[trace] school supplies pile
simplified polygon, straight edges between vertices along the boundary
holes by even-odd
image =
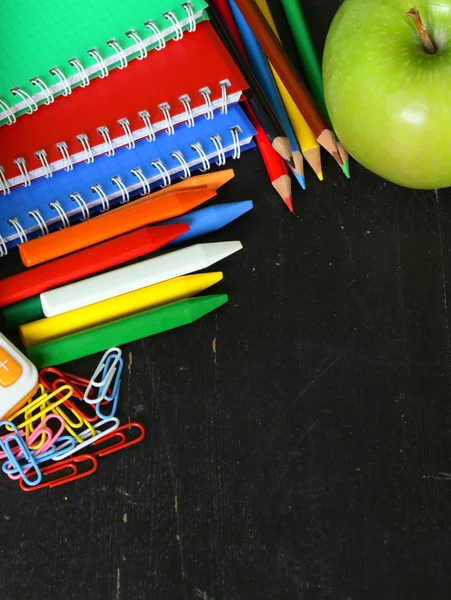
[[[23,0],[4,0],[0,27],[0,248],[0,255],[5,255],[12,247],[87,220],[94,216],[148,195],[158,187],[168,187],[176,181],[188,178],[197,171],[205,172],[215,164],[222,166],[228,157],[238,159],[243,151],[254,146],[255,129],[238,103],[249,85],[210,22],[205,0],[137,0],[131,4],[123,0],[80,0],[76,3]]]
[[[250,87],[256,95],[263,93],[283,130],[281,137],[286,150],[282,153],[274,146],[268,145],[268,131],[258,111],[253,115],[254,106],[247,106],[246,111],[257,132],[256,140],[272,183],[291,211],[293,210],[289,172],[293,173],[305,190],[304,158],[319,179],[323,180],[321,148],[331,154],[341,167],[345,175],[349,177],[349,155],[333,131],[324,99],[321,66],[312,41],[300,0],[281,0],[286,19],[280,9],[272,14],[268,0],[212,0],[210,15],[227,46],[246,75]],[[283,47],[284,41],[276,25],[273,14],[283,23],[285,37],[290,30],[293,35],[297,54],[288,55],[289,46]],[[303,82],[294,65],[299,61],[306,76],[307,84]]]
[[[42,369],[39,374],[39,390],[36,396],[7,419],[0,422],[0,459],[6,459],[1,466],[2,470],[10,479],[18,481],[22,491],[32,491],[60,486],[92,474],[98,469],[98,459],[136,444],[144,438],[146,432],[141,424],[130,421],[122,425],[116,416],[123,368],[122,351],[118,348],[110,348],[103,356],[90,380],[50,368]]]

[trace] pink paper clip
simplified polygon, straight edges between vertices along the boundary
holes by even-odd
[[[84,454],[67,460],[44,467],[40,471],[42,475],[46,480],[39,484],[34,486],[28,486],[22,479],[19,484],[22,490],[28,492],[34,491],[45,488],[52,488],[63,485],[90,475],[97,470],[98,463],[95,457],[90,455]],[[64,472],[66,470],[70,470],[69,474],[63,475],[52,479],[50,476]],[[85,463],[92,465],[85,470],[80,470],[79,467]]]

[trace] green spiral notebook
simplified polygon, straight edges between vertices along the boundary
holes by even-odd
[[[11,123],[21,114],[37,110],[39,104],[50,103],[60,94],[68,95],[74,87],[88,85],[90,79],[98,76],[105,77],[112,68],[125,68],[129,60],[144,57],[150,49],[162,50],[168,39],[181,39],[185,30],[192,31],[198,22],[207,18],[206,0],[1,0],[0,17],[0,124]]]

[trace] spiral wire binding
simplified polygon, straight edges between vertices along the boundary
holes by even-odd
[[[32,85],[36,86],[44,93],[45,97],[45,104],[48,105],[54,102],[55,99],[49,88],[45,82],[40,79],[39,77],[35,77],[29,81],[33,84]]]
[[[147,138],[149,142],[155,141],[156,137],[150,120],[150,116],[149,111],[146,110],[139,112],[138,116],[143,120],[146,129],[148,133],[148,134]]]
[[[190,102],[191,102],[190,98],[188,95],[184,95],[179,98],[179,100],[184,107],[186,116],[187,117],[186,124],[187,127],[190,128],[195,124],[193,113]]]
[[[110,157],[114,155],[115,151],[113,145],[109,132],[108,127],[104,126],[97,128],[98,133],[104,138],[104,140],[107,145],[107,149],[106,156]]]
[[[50,165],[47,159],[47,155],[44,149],[35,152],[36,157],[40,160],[44,169],[44,176],[45,178],[49,178],[53,176]]]
[[[160,105],[159,104],[159,108],[163,114],[165,120],[166,126],[166,133],[169,135],[174,135],[175,131],[170,112],[170,107],[168,103],[164,103]]]
[[[94,158],[91,147],[90,146],[88,136],[85,134],[81,134],[76,136],[78,141],[82,144],[83,148],[84,151],[86,155],[86,160],[84,161],[88,164],[89,164],[94,162]]]
[[[0,165],[0,180],[1,190],[4,196],[5,195],[9,195],[10,193],[10,187],[6,178],[5,175],[4,167]]]
[[[133,133],[131,132],[129,120],[127,118],[123,118],[119,120],[118,119],[118,124],[123,128],[128,141],[126,145],[127,149],[131,149],[135,148],[135,142],[133,137]]]
[[[31,181],[26,165],[25,159],[21,157],[14,160],[14,161],[16,165],[19,169],[24,180],[23,185],[24,187],[28,187],[31,185]]]
[[[77,203],[81,214],[81,220],[88,220],[91,216],[89,207],[83,198],[77,191],[69,195],[70,200]],[[162,161],[159,159],[150,163],[159,173],[163,181],[161,188],[171,185],[172,181],[169,171]],[[242,131],[240,127],[236,126],[230,129],[233,145],[232,159],[239,159],[241,155],[241,148],[239,136]],[[217,165],[221,166],[225,164],[225,149],[219,133],[209,137],[214,145],[218,156]],[[171,152],[171,157],[179,163],[183,170],[183,175],[178,175],[182,180],[191,176],[190,166],[180,151]],[[192,149],[198,153],[202,163],[201,172],[205,172],[211,168],[211,163],[201,143],[191,144]],[[131,174],[138,178],[143,189],[141,196],[151,194],[150,183],[140,168],[130,169]],[[101,212],[106,212],[111,208],[107,195],[100,184],[96,184],[90,187],[93,193],[97,193],[102,204]],[[71,227],[68,215],[58,200],[49,203],[50,208],[57,211],[61,220],[63,228]],[[111,178],[112,183],[118,186],[122,196],[121,205],[130,201],[130,194],[119,175]],[[46,235],[50,232],[47,225],[38,209],[30,210],[29,215],[37,221],[42,235]],[[14,227],[22,244],[28,240],[27,235],[18,219],[15,217],[7,221],[9,225]],[[4,238],[0,235],[0,257],[8,255],[8,249]],[[3,173],[3,169],[0,165],[0,184],[9,189]],[[25,161],[21,159],[17,159],[22,165],[26,173]],[[59,146],[65,145],[62,141]]]
[[[41,214],[38,209],[34,209],[29,212],[29,216],[35,219],[37,222],[39,226],[41,231],[41,235],[44,236],[49,234],[49,230],[47,224],[43,218]]]
[[[87,54],[94,59],[98,69],[96,76],[103,78],[109,75],[109,71],[104,59],[96,48],[87,50]],[[29,94],[19,87],[19,85],[11,89],[11,93],[21,98],[25,103],[30,114],[38,109],[38,105]],[[166,45],[166,41],[162,32],[155,22],[147,21],[143,25],[150,30],[157,41],[156,51],[162,51]],[[76,70],[81,79],[80,86],[85,87],[91,82],[82,62],[78,57],[68,60],[69,65]],[[59,67],[52,67],[48,73],[57,78],[62,87],[62,94],[66,96],[72,93],[72,89],[67,78]],[[149,50],[140,36],[133,30],[129,30],[124,34],[138,46],[139,54],[137,58],[141,60],[147,56]],[[129,64],[125,51],[114,38],[106,42],[115,52],[119,63],[118,68],[123,69]],[[179,41],[183,38],[184,32],[180,22],[177,17],[171,10],[163,15],[170,23],[175,33],[174,40]],[[45,97],[45,104],[49,104],[54,101],[55,97],[48,86],[38,76],[29,80],[34,85],[38,87]],[[181,7],[186,11],[188,20],[188,32],[193,33],[197,27],[193,4],[189,2],[184,2]],[[4,100],[0,98],[0,110],[6,114],[8,124],[13,124],[16,120],[14,112]]]
[[[66,163],[64,170],[68,172],[69,171],[73,170],[73,165],[70,154],[69,153],[67,145],[65,142],[60,142],[56,144],[57,149],[61,152]]]
[[[77,203],[81,211],[82,215],[81,221],[84,221],[90,218],[90,213],[89,208],[86,203],[82,197],[79,193],[73,193],[69,195],[72,201]]]
[[[212,107],[211,96],[211,90],[207,87],[206,87],[199,90],[205,101],[207,110],[206,117],[207,120],[210,120],[214,118],[213,105]]]

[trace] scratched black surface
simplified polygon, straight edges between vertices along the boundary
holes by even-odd
[[[44,598],[201,600],[386,599],[449,598],[450,570],[451,449],[451,358],[448,305],[451,273],[451,192],[418,192],[394,187],[352,162],[352,179],[348,182],[333,163],[325,159],[325,181],[321,184],[308,174],[308,192],[295,194],[296,216],[289,215],[268,184],[258,152],[252,150],[236,166],[236,179],[219,193],[221,202],[253,198],[256,210],[209,240],[241,239],[245,249],[222,264],[225,280],[217,289],[230,293],[230,304],[192,326],[123,347],[127,363],[132,352],[132,363],[123,380],[120,415],[144,423],[148,433],[143,444],[104,459],[95,475],[66,487],[30,494],[21,493],[15,483],[0,478],[1,600]],[[339,1],[303,2],[319,49]],[[67,365],[67,369],[88,376],[99,356]],[[2,276],[17,271],[19,264],[14,258],[1,261]]]

